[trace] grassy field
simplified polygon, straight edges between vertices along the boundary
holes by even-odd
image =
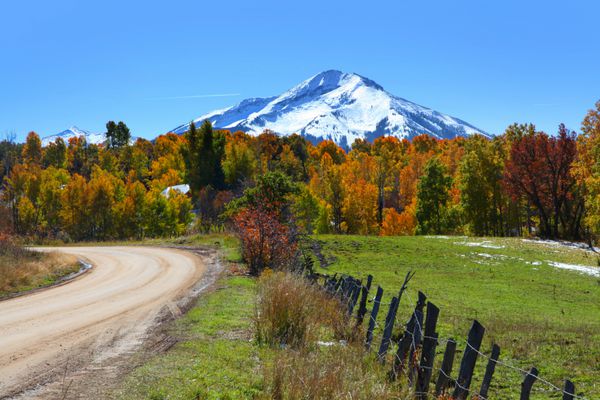
[[[535,364],[542,377],[560,386],[564,378],[572,378],[577,388],[589,398],[600,398],[600,278],[550,266],[548,261],[581,265],[598,266],[598,255],[583,250],[513,239],[492,239],[449,237],[388,237],[321,236],[316,238],[322,244],[323,257],[333,263],[320,271],[348,273],[363,279],[368,274],[374,275],[374,284],[384,287],[384,302],[388,302],[398,291],[408,269],[417,272],[410,284],[407,297],[402,299],[399,314],[400,321],[407,321],[420,289],[441,309],[439,331],[441,337],[452,337],[464,342],[473,319],[477,319],[486,329],[483,350],[489,354],[492,342],[501,346],[501,359],[521,368],[528,369]],[[522,378],[520,372],[498,367],[489,394],[496,398],[518,398],[518,388]],[[546,386],[536,385],[534,398],[561,398],[545,390]],[[483,375],[485,363],[480,360],[477,370],[478,377]]]
[[[79,270],[80,266],[75,257],[55,253],[43,254],[26,249],[5,241],[0,242],[0,299],[8,297],[17,293],[28,291],[34,289],[51,285],[60,279]]]
[[[487,328],[482,351],[489,353],[492,342],[501,346],[501,360],[524,369],[536,365],[542,377],[561,387],[563,378],[572,378],[578,391],[590,400],[600,396],[600,278],[554,267],[549,262],[594,266],[598,266],[598,255],[587,251],[514,239],[494,239],[451,237],[397,237],[319,236],[322,258],[330,264],[318,270],[329,273],[347,273],[363,279],[368,273],[375,276],[374,284],[385,288],[384,303],[397,293],[407,270],[416,272],[401,303],[398,320],[406,322],[420,289],[441,309],[438,331],[441,337],[455,337],[459,342],[459,351],[473,319],[477,319]],[[126,399],[224,399],[260,397],[265,385],[261,365],[270,363],[278,351],[257,346],[252,340],[252,317],[255,281],[251,278],[228,275],[221,279],[216,290],[201,297],[195,307],[184,317],[173,324],[171,331],[182,341],[165,354],[156,356],[129,376],[114,397]],[[519,372],[498,366],[490,391],[490,398],[517,399],[522,378]],[[236,260],[235,240],[226,236],[215,235],[176,240],[181,245],[208,244],[220,247],[229,260]],[[538,382],[534,387],[532,399],[556,399],[562,397]],[[479,359],[473,386],[478,389],[486,363]],[[441,361],[444,345],[438,348],[437,363]],[[380,323],[384,320],[386,308],[380,315]]]

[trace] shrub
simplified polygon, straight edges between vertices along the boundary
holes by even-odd
[[[298,248],[296,239],[290,228],[279,220],[275,212],[264,207],[258,206],[243,208],[234,218],[235,226],[240,240],[243,260],[247,263],[251,275],[259,275],[265,268],[276,269],[283,269],[292,265],[297,258]]]
[[[289,346],[295,348],[300,348],[317,340],[320,334],[337,336],[341,332],[345,332],[344,328],[347,324],[346,317],[338,300],[330,296],[317,286],[311,284],[300,276],[289,273],[265,271],[258,282],[258,291],[254,322],[258,342],[275,346]]]

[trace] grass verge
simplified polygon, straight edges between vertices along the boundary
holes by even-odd
[[[57,253],[41,253],[26,249],[7,240],[0,240],[0,299],[9,297],[16,294],[51,285],[68,275],[78,271],[80,266],[75,257]]]

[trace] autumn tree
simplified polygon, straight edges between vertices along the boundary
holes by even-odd
[[[265,268],[276,269],[283,269],[290,266],[296,257],[297,249],[297,243],[289,227],[280,221],[275,211],[264,207],[260,204],[242,209],[234,218],[234,224],[241,243],[242,257],[247,264],[251,275],[259,275]]]
[[[30,132],[27,136],[25,144],[22,151],[22,156],[24,163],[32,165],[41,165],[42,159],[42,148],[41,141],[38,135],[34,132]]]
[[[84,177],[78,174],[73,174],[69,182],[64,188],[61,194],[61,201],[62,207],[59,213],[62,228],[72,239],[81,240],[86,238],[89,230],[89,215],[90,211],[88,206],[86,193],[87,191],[87,183]]]
[[[574,166],[574,174],[582,191],[585,202],[586,213],[585,218],[585,224],[594,236],[600,235],[600,101],[598,101],[593,109],[588,112],[582,123],[582,132],[577,141],[578,158]]]
[[[306,186],[302,186],[297,195],[294,196],[292,207],[292,211],[295,216],[297,224],[307,233],[311,234],[315,233],[317,220],[319,216],[320,208],[319,202],[316,196],[314,196]]]
[[[49,143],[46,147],[43,152],[43,164],[46,168],[51,166],[57,168],[63,169],[67,168],[67,147],[63,139],[59,137],[53,142]]]
[[[224,158],[222,162],[222,166],[224,173],[226,183],[234,187],[239,185],[246,180],[252,179],[255,171],[257,162],[254,153],[245,139],[244,137],[234,136],[229,140],[225,146],[225,151]]]
[[[459,176],[460,202],[469,232],[478,236],[502,235],[504,231],[502,218],[505,199],[502,188],[502,177],[504,166],[504,156],[501,141],[496,139],[492,140],[477,135],[470,138],[466,144],[466,151],[459,165]]]
[[[5,176],[9,174],[14,165],[18,164],[20,156],[22,152],[22,145],[15,142],[15,136],[7,135],[7,137],[0,141],[0,185],[3,180]]]
[[[561,123],[557,137],[551,137],[542,132],[537,132],[517,138],[512,144],[504,175],[506,189],[511,197],[515,200],[523,197],[535,207],[540,221],[539,233],[543,237],[553,238],[566,237],[575,239],[579,238],[581,225],[582,203],[575,192],[576,181],[571,171],[576,154],[576,147],[575,134],[568,131]]]

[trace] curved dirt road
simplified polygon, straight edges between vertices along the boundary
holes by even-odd
[[[139,344],[143,335],[165,306],[173,308],[175,301],[183,297],[190,288],[199,280],[205,268],[199,257],[191,253],[174,249],[143,247],[68,247],[66,248],[40,249],[47,252],[56,250],[76,256],[93,264],[92,270],[69,283],[28,295],[0,302],[0,398],[18,393],[44,383],[55,382],[67,373],[67,367],[88,362],[111,356],[105,352],[118,352]]]

